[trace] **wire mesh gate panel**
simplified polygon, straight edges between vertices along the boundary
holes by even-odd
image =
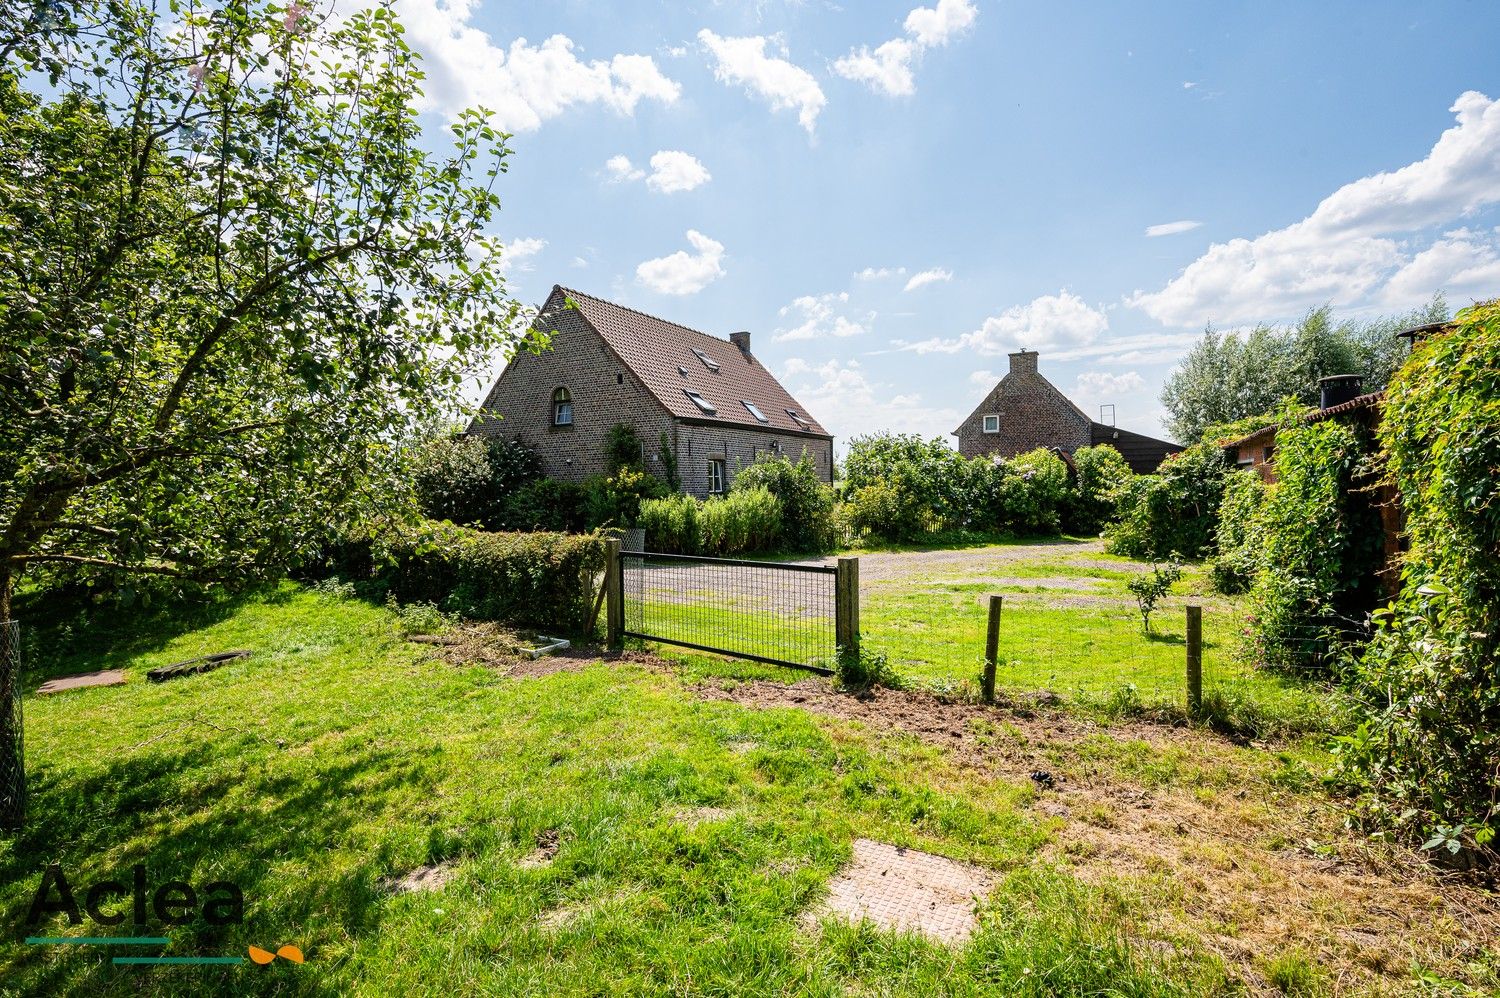
[[[0,719],[0,827],[18,829],[25,817],[26,791],[24,767],[21,691],[21,654],[19,625],[13,621],[0,621],[0,712],[4,712]]]
[[[774,563],[655,553],[622,552],[618,560],[623,608],[623,635],[736,657],[830,673],[837,654],[836,570],[833,566]]]

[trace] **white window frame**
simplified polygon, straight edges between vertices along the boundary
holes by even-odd
[[[552,409],[552,425],[557,426],[573,426],[573,403],[570,392],[564,387],[560,387],[553,392]]]
[[[998,414],[987,414],[982,416],[982,432],[988,434],[998,434],[1000,431]]]
[[[721,458],[709,458],[708,463],[708,472],[709,494],[721,495],[726,492],[725,484],[725,460]]]

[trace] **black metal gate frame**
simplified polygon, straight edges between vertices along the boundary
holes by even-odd
[[[724,567],[740,567],[799,572],[837,576],[837,569],[832,566],[808,565],[649,552],[621,552],[616,564],[619,591],[623,593],[624,564],[627,559],[634,559],[642,562],[659,560],[709,564]],[[625,629],[620,632],[623,636],[666,644],[748,660],[800,669],[824,675],[832,675],[834,670],[810,664],[684,641]]]

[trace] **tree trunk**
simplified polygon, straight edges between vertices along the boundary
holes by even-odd
[[[20,674],[19,626],[10,620],[14,577],[7,567],[0,567],[0,829],[19,829],[24,821],[26,794],[19,693]]]

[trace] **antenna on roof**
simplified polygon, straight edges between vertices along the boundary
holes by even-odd
[[[1099,423],[1113,427],[1115,426],[1116,414],[1116,406],[1113,404],[1101,404],[1099,407]]]

